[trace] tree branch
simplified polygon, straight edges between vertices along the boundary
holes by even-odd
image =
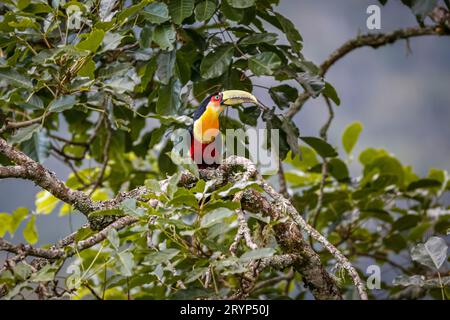
[[[422,28],[416,27],[403,29],[399,29],[389,33],[382,33],[361,35],[344,43],[342,46],[337,49],[324,61],[320,67],[320,75],[325,75],[331,66],[346,55],[355,49],[367,46],[374,48],[378,48],[378,47],[393,43],[398,40],[422,36],[435,35],[439,36],[446,35],[450,35],[450,33],[437,26],[427,26],[429,27]]]
[[[9,145],[7,143],[4,139],[0,138],[0,153],[4,155],[19,166],[9,167],[1,167],[1,172],[0,177],[9,174],[7,177],[12,177],[30,180],[51,193],[60,200],[72,205],[77,209],[87,215],[90,212],[98,209],[98,206],[90,199],[88,195],[83,192],[75,190],[69,188],[50,171],[40,164],[30,158],[25,154]],[[21,170],[17,168],[21,166]]]
[[[321,64],[319,74],[320,76],[324,76],[328,71],[332,65],[352,51],[359,48],[367,46],[374,48],[376,48],[396,42],[398,40],[405,39],[407,40],[411,38],[423,36],[449,36],[450,32],[447,30],[439,26],[429,26],[424,28],[416,27],[403,29],[399,29],[389,33],[381,33],[360,35],[355,38],[348,41],[340,47],[330,54],[330,56]],[[292,103],[286,113],[286,117],[292,119],[302,108],[306,101],[312,96],[307,92],[303,92],[297,97],[296,101]]]

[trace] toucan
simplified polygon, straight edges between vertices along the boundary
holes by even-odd
[[[197,164],[199,168],[204,168],[217,166],[214,160],[216,156],[216,148],[214,142],[220,130],[219,116],[226,106],[235,105],[245,103],[251,103],[258,104],[256,97],[246,91],[238,90],[227,90],[222,92],[217,92],[204,99],[194,113],[193,118],[193,123],[190,129],[191,137],[190,156]]]

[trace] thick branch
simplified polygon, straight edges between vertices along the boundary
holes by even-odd
[[[399,29],[389,33],[382,33],[361,35],[344,43],[344,44],[333,52],[321,65],[319,75],[324,76],[332,65],[352,51],[359,48],[367,46],[374,48],[378,48],[378,47],[393,43],[398,40],[422,36],[449,36],[450,32],[439,26],[430,26],[425,28],[415,27],[416,28]],[[292,103],[286,113],[286,117],[292,119],[302,108],[306,101],[312,96],[307,92],[303,92],[297,97],[296,101]]]
[[[306,222],[289,201],[279,194],[265,181],[261,180],[260,183],[265,192],[267,192],[281,207],[282,212],[286,212],[302,230],[306,231],[309,235],[323,245],[334,257],[337,261],[350,275],[355,285],[362,300],[367,300],[368,298],[363,281],[361,279],[355,269],[346,257],[322,235],[315,229]]]
[[[297,272],[301,274],[306,287],[310,289],[315,298],[319,300],[328,299],[337,300],[342,299],[335,280],[328,273],[321,263],[319,256],[304,239],[298,227],[291,221],[277,223],[274,226],[275,235],[278,242],[286,254],[291,254],[294,260],[292,264]],[[241,202],[243,209],[253,212],[260,212],[278,221],[283,215],[279,207],[271,203],[263,196],[254,190],[246,190]]]
[[[377,48],[384,45],[393,43],[398,40],[430,35],[450,35],[450,33],[446,32],[442,28],[434,26],[428,26],[430,27],[421,28],[417,27],[413,28],[401,29],[388,33],[368,34],[359,36],[346,42],[332,53],[327,60],[324,61],[320,67],[321,70],[320,75],[325,75],[329,68],[337,61],[342,58],[350,52],[358,48],[369,46],[373,48]]]
[[[74,237],[71,237],[71,241],[67,241],[61,245],[54,246],[48,249],[36,248],[30,245],[18,244],[20,245],[14,245],[0,237],[0,251],[5,251],[21,255],[24,257],[30,256],[47,259],[48,260],[53,260],[61,258],[67,258],[73,256],[77,251],[81,251],[89,248],[101,242],[106,238],[108,233],[111,229],[120,230],[125,227],[133,224],[139,220],[135,217],[130,216],[126,216],[118,219],[94,235],[84,240],[77,242],[76,245],[73,243]]]
[[[73,206],[80,211],[86,214],[98,208],[96,207],[94,202],[90,199],[88,195],[81,191],[73,190],[69,188],[50,171],[40,164],[30,158],[25,154],[9,145],[4,139],[0,138],[0,153],[4,155],[18,166],[10,167],[2,167],[0,172],[0,177],[12,177],[30,180],[51,193],[59,199]],[[17,169],[20,165],[21,169]]]

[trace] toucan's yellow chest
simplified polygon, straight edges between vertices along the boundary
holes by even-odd
[[[219,120],[220,112],[211,108],[207,108],[200,118],[195,121],[193,127],[194,138],[198,141],[206,144],[213,142],[215,138],[219,133]]]

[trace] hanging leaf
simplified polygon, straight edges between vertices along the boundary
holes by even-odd
[[[180,250],[172,248],[167,249],[156,252],[151,253],[146,256],[145,259],[145,264],[152,265],[158,265],[169,261],[177,255],[180,251]]]
[[[34,133],[38,131],[41,125],[40,123],[37,123],[32,125],[21,128],[20,128],[9,138],[8,142],[11,144],[17,144],[28,140],[32,137]]]
[[[217,48],[212,52],[207,55],[202,61],[200,67],[200,71],[203,78],[208,79],[215,78],[221,75],[228,69],[230,65],[232,60],[234,47],[231,45],[224,45]]]
[[[338,156],[337,155],[337,153],[335,149],[329,144],[325,141],[319,138],[315,137],[300,137],[301,141],[302,140],[310,146],[321,156],[325,158]]]
[[[11,69],[2,69],[4,68],[0,69],[0,80],[5,80],[9,83],[14,86],[31,90],[33,89],[33,84],[30,78],[21,74],[15,70]]]
[[[185,18],[186,18],[192,15],[194,8],[194,0],[171,0],[169,3],[169,9],[171,17],[172,17],[172,21],[177,24],[181,24]]]
[[[216,5],[214,1],[206,0],[208,1],[203,1],[197,4],[195,8],[195,16],[197,21],[202,22],[200,21],[205,21],[211,18],[213,15],[216,9]]]
[[[173,50],[169,52],[162,52],[158,55],[157,62],[157,66],[156,74],[158,78],[159,81],[161,82],[165,85],[169,84],[169,83],[171,79],[174,74],[176,57],[176,52],[177,51]]]
[[[159,90],[158,101],[157,100],[156,110],[158,114],[163,115],[172,115],[176,114],[179,109],[181,105],[180,95],[181,89],[181,84],[179,80],[172,78],[168,85],[161,86]]]
[[[330,99],[338,106],[339,106],[341,102],[336,90],[330,83],[326,82],[325,81],[325,85],[323,89],[322,94]]]
[[[112,227],[109,231],[108,229],[107,238],[108,240],[112,246],[116,251],[119,249],[120,243],[120,239],[117,230],[113,228]]]
[[[143,11],[141,13],[145,19],[155,24],[160,24],[169,20],[170,19],[169,14],[169,10],[166,4],[161,2],[154,2],[149,5],[145,7]]]
[[[262,43],[274,44],[277,40],[277,34],[273,33],[258,33],[254,34],[251,34],[241,39],[239,43],[241,45],[250,45]]]
[[[20,207],[18,208],[12,212],[11,217],[9,228],[9,231],[11,235],[13,235],[21,223],[26,217],[28,215],[29,211],[28,209],[23,207]]]
[[[429,238],[425,243],[421,243],[412,248],[411,252],[411,256],[413,260],[418,262],[432,269],[438,270],[443,264],[447,260],[447,255],[448,247],[445,240],[439,237],[432,236],[434,237]]]
[[[231,6],[238,9],[243,9],[248,8],[255,5],[255,0],[226,0],[230,6]]]
[[[249,68],[254,74],[258,76],[265,75],[272,75],[276,69],[280,67],[282,63],[280,58],[276,54],[272,52],[263,52],[249,59],[248,64]]]
[[[200,225],[202,228],[206,228],[210,227],[215,224],[220,222],[224,219],[229,217],[233,215],[234,213],[233,211],[227,208],[218,208],[206,214],[202,219]]]
[[[117,254],[117,261],[119,262],[119,266],[120,274],[125,277],[131,277],[133,274],[133,269],[135,265],[133,254],[131,252],[125,251],[127,252],[121,252]]]
[[[248,262],[254,260],[271,257],[275,252],[276,251],[272,248],[259,248],[261,249],[252,250],[244,253],[239,259],[240,261],[244,262]]]
[[[26,225],[23,231],[23,235],[25,240],[30,244],[32,245],[36,243],[38,240],[38,235],[35,223],[36,217],[37,216],[32,215],[30,219]]]
[[[290,103],[295,101],[297,99],[298,95],[298,91],[296,88],[283,84],[285,85],[281,85],[269,88],[269,93],[272,99],[277,106],[281,109],[283,109],[288,108]]]
[[[89,52],[95,53],[99,47],[106,33],[102,30],[94,29],[87,37],[86,39],[79,42],[76,46],[77,49],[82,50],[91,51]]]
[[[31,158],[37,162],[42,163],[49,158],[51,146],[49,137],[47,135],[44,131],[39,131],[41,132],[36,132],[32,135],[31,139],[25,141],[21,143],[21,150]]]
[[[167,50],[170,51],[174,49],[173,43],[175,42],[176,38],[176,32],[172,24],[164,24],[164,25],[160,25],[156,27],[153,33],[152,38],[155,43],[163,50]]]
[[[353,122],[353,123],[347,126],[344,131],[342,138],[342,142],[344,149],[347,153],[348,154],[350,154],[354,147],[356,143],[363,128],[362,123],[360,122]]]
[[[302,42],[303,40],[299,32],[293,23],[282,15],[278,13],[275,13],[275,17],[276,17],[289,42],[292,47],[293,51],[299,53],[302,48]]]
[[[60,112],[71,109],[75,104],[76,102],[76,97],[72,95],[65,95],[67,96],[62,96],[55,100],[54,100],[48,105],[47,110],[49,112]]]

